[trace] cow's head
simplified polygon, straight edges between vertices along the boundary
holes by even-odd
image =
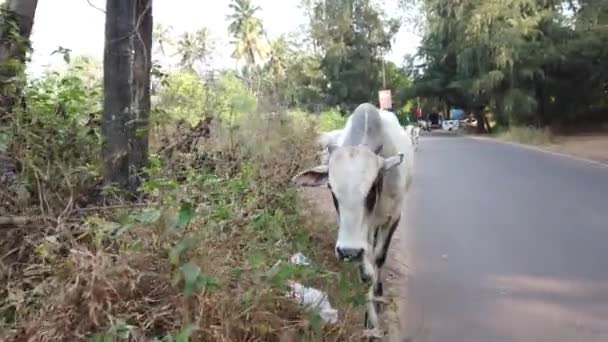
[[[292,180],[299,186],[319,186],[327,184],[332,194],[334,205],[338,215],[338,236],[336,246],[336,254],[340,260],[360,260],[369,245],[368,235],[372,226],[373,212],[382,189],[383,177],[386,171],[402,163],[404,155],[402,153],[386,158],[378,155],[381,147],[374,151],[366,146],[349,146],[337,147],[330,144],[329,148],[330,156],[328,164],[315,167],[302,172],[295,176]]]

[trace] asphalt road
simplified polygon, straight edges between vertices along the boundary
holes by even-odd
[[[422,342],[579,342],[608,341],[608,168],[510,145],[461,137],[421,137],[413,186],[407,200],[405,238],[394,249],[405,249],[410,276],[403,290],[406,297],[401,329],[407,336],[403,341]]]

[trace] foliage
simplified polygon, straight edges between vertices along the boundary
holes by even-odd
[[[99,134],[100,76],[98,63],[76,56],[65,67],[32,81],[26,89],[27,110],[18,114],[13,150],[23,168],[9,197],[14,202],[0,210],[34,218],[27,235],[2,236],[0,250],[4,256],[2,267],[11,267],[12,272],[1,274],[6,285],[0,292],[2,340],[81,340],[85,335],[94,341],[139,338],[163,340],[240,340],[246,338],[273,340],[287,332],[313,339],[349,339],[359,331],[348,327],[361,322],[359,302],[365,290],[349,282],[356,277],[353,270],[339,273],[327,235],[332,226],[311,205],[302,202],[289,181],[295,172],[312,163],[315,153],[316,122],[307,112],[291,110],[284,121],[256,111],[257,100],[239,77],[230,71],[205,79],[187,67],[167,73],[154,99],[156,111],[153,121],[161,129],[151,132],[152,141],[168,141],[151,154],[138,203],[125,203],[116,188],[99,188],[99,160],[101,141]],[[286,281],[291,279],[329,291],[333,304],[340,308],[341,328],[324,327],[317,314],[304,311],[285,295]],[[189,137],[190,131],[205,123],[199,118],[209,115],[215,118],[212,133],[201,141],[193,141],[188,151],[165,149],[169,145]],[[313,259],[313,265],[306,267],[292,265],[284,261],[297,250]],[[175,124],[187,120],[193,128]],[[210,328],[219,324],[225,328],[220,331]],[[338,112],[328,114],[338,121]],[[32,271],[40,276],[29,277]]]
[[[213,86],[214,92],[214,98],[212,102],[212,106],[213,110],[222,121],[229,123],[233,123],[241,119],[247,114],[252,114],[256,109],[257,104],[256,99],[252,93],[234,73],[230,72],[223,72]]]
[[[188,32],[183,33],[177,43],[177,49],[176,53],[180,58],[179,65],[183,68],[191,70],[195,70],[195,65],[200,64],[205,65],[211,54],[214,48],[214,46],[209,37],[209,32],[206,28],[202,28],[191,34]]]
[[[232,43],[235,47],[232,57],[238,60],[244,59],[248,65],[255,65],[265,59],[268,51],[267,41],[265,40],[262,22],[256,15],[260,7],[252,5],[251,0],[232,0],[229,6],[232,12],[227,18],[231,22],[228,28],[228,31],[234,39]]]
[[[381,85],[379,76],[383,54],[390,49],[392,39],[399,27],[399,22],[395,20],[385,20],[383,13],[368,0],[345,1],[329,0],[321,2],[316,2],[311,8],[310,19],[310,33],[315,45],[322,54],[321,68],[326,80],[325,90],[328,96],[328,104],[343,106],[345,110],[352,109],[361,102],[376,101],[378,91]]]
[[[343,128],[346,122],[346,120],[339,111],[330,109],[322,112],[319,116],[319,124],[318,124],[320,132],[325,132],[337,129]]]
[[[21,182],[12,190],[21,193],[25,190],[28,197],[38,198],[38,203],[44,212],[53,210],[59,207],[66,209],[84,200],[84,189],[97,182],[99,173],[99,145],[101,141],[99,128],[101,91],[99,82],[88,82],[86,77],[81,78],[74,75],[82,68],[76,64],[61,72],[48,72],[44,78],[31,80],[24,90],[26,108],[16,113],[10,150],[11,155],[21,156]],[[17,201],[11,204],[17,207],[24,204]],[[73,146],[80,146],[76,151]]]
[[[166,85],[161,88],[157,99],[155,99],[157,103],[156,110],[156,117],[152,117],[157,123],[162,122],[184,120],[194,127],[203,117],[207,108],[206,103],[208,96],[208,91],[198,75],[191,71],[183,70],[168,75],[166,79]]]
[[[216,78],[212,78],[205,82],[197,74],[190,70],[181,70],[167,74],[164,86],[160,87],[158,96],[154,96],[155,112],[153,119],[156,124],[174,124],[183,120],[192,126],[196,126],[203,118],[208,117],[215,118],[227,123],[237,120],[245,115],[255,112],[257,104],[256,98],[240,79],[230,71],[220,73]]]
[[[38,206],[38,196],[31,196],[27,205],[19,206],[20,214],[35,217],[59,217],[58,221],[42,219],[33,223],[27,236],[3,237],[0,249],[12,271],[3,275],[4,286],[0,293],[3,340],[82,340],[85,335],[95,341],[123,339],[194,340],[240,340],[245,339],[276,340],[286,332],[312,340],[354,338],[362,317],[354,313],[365,290],[349,282],[355,277],[354,269],[343,274],[334,260],[331,242],[326,238],[331,225],[314,212],[314,208],[300,201],[290,182],[294,172],[314,162],[316,128],[308,115],[293,113],[286,122],[274,121],[268,116],[237,116],[228,127],[220,120],[211,127],[213,134],[186,152],[160,150],[152,154],[142,187],[143,197],[138,204],[124,203],[109,189],[97,193],[95,178],[78,172],[80,166],[94,163],[98,160],[100,141],[78,134],[82,127],[71,129],[72,141],[66,147],[71,153],[58,158],[41,160],[44,141],[37,141],[37,150],[20,150],[21,161],[32,160],[32,170],[58,170],[56,174],[45,174],[39,196],[52,202],[50,206]],[[329,291],[332,303],[340,308],[341,327],[324,326],[285,295],[286,281],[291,279]],[[41,111],[52,109],[39,94],[73,92],[76,100],[85,101],[74,88],[82,90],[82,82],[66,86],[66,82],[41,80],[32,84],[28,101],[50,120],[35,133],[49,134],[73,121]],[[235,96],[244,89],[233,74],[224,74],[217,82],[226,94]],[[302,252],[314,261],[311,266],[294,266],[285,261],[296,251]],[[67,108],[67,118],[77,118],[84,105],[71,103]],[[189,127],[178,127],[174,137],[188,137]],[[60,175],[59,170],[68,171],[69,178]],[[235,98],[227,105],[238,107]],[[32,118],[26,113],[21,113],[23,120]],[[52,150],[61,145],[54,141]]]
[[[598,61],[606,61],[605,41],[608,37],[608,32],[602,29],[608,19],[608,5],[602,1],[585,1],[581,2],[524,0],[447,2],[435,0],[419,0],[426,21],[422,43],[412,71],[416,78],[415,82],[416,94],[436,103],[443,110],[455,105],[480,114],[486,107],[493,113],[499,125],[518,124],[546,125],[551,124],[573,124],[578,121],[607,120],[604,114],[608,107],[605,100],[605,90],[608,83],[607,63]]]
[[[402,113],[408,113],[411,106],[409,102],[413,96],[412,89],[412,83],[405,68],[401,68],[391,62],[385,62],[385,71],[386,87],[392,90],[392,94],[393,110]]]

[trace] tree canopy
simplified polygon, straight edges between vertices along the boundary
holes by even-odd
[[[608,85],[607,31],[608,5],[605,1],[490,0],[443,1],[435,0],[419,0],[418,4],[424,18],[422,43],[411,71],[415,78],[415,93],[440,106],[458,106],[472,110],[487,110],[499,125],[518,124],[546,125],[553,124],[567,124],[580,121],[606,120],[606,92]]]

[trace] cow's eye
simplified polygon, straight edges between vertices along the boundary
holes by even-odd
[[[339,208],[337,199],[333,192],[333,191],[331,192],[333,203],[337,213],[339,214]]]
[[[371,212],[373,209],[376,203],[377,191],[376,193],[377,186],[375,182],[374,183],[370,189],[366,197],[365,202],[366,209]]]
[[[365,206],[367,210],[371,212],[374,208],[376,204],[377,198],[377,197],[381,191],[382,183],[382,177],[378,176],[372,185],[366,197],[365,202]]]

